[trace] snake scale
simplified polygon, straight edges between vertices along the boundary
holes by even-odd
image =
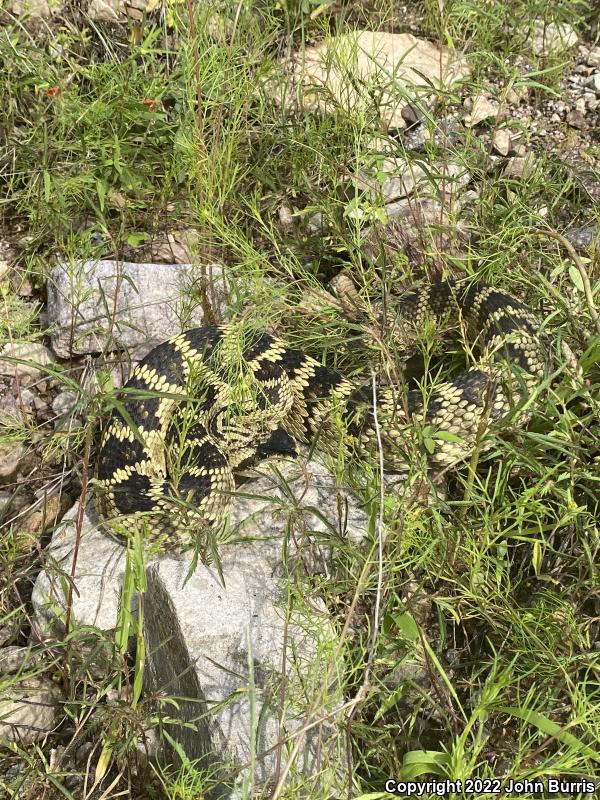
[[[476,365],[452,379],[436,385],[426,401],[420,388],[406,391],[394,386],[379,387],[374,408],[371,386],[358,385],[301,351],[287,346],[281,339],[264,332],[251,332],[238,323],[199,327],[177,335],[151,350],[134,370],[103,432],[97,463],[98,506],[102,517],[118,518],[126,533],[134,529],[141,517],[152,514],[153,525],[175,545],[190,543],[193,530],[221,522],[226,516],[235,487],[235,472],[273,453],[294,452],[294,442],[311,443],[318,437],[318,447],[335,454],[343,446],[363,454],[381,449],[386,467],[395,472],[407,467],[407,446],[416,421],[441,433],[429,458],[432,469],[449,467],[469,457],[484,426],[507,415],[516,402],[526,398],[543,379],[545,364],[538,323],[528,308],[512,296],[489,285],[476,282],[465,288],[453,282],[438,282],[401,297],[396,312],[419,332],[430,318],[442,319],[450,314],[462,321],[470,344],[480,353]]]

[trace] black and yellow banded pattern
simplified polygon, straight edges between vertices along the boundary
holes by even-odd
[[[477,366],[436,387],[424,405],[422,391],[383,387],[376,396],[380,438],[376,434],[371,388],[362,387],[268,333],[253,333],[236,323],[191,329],[154,348],[135,368],[104,431],[99,451],[96,480],[99,510],[104,517],[118,517],[126,530],[132,530],[142,516],[150,514],[156,536],[166,535],[177,545],[186,545],[199,527],[216,525],[226,516],[235,487],[234,472],[274,452],[293,452],[294,441],[310,443],[318,436],[318,446],[338,453],[341,439],[360,452],[376,451],[381,443],[385,464],[391,471],[406,468],[406,447],[413,420],[455,435],[440,441],[430,459],[433,468],[449,467],[470,456],[484,420],[499,420],[543,379],[546,364],[535,318],[523,303],[491,286],[476,283],[466,288],[444,281],[402,297],[398,307],[398,315],[419,330],[429,318],[457,317],[466,328],[468,340],[479,354]]]

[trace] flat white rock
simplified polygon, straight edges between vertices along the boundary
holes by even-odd
[[[363,109],[369,114],[377,113],[388,128],[402,129],[407,125],[402,116],[403,109],[415,100],[430,101],[435,97],[435,87],[448,87],[470,73],[466,61],[454,52],[407,33],[400,34],[363,30],[326,38],[313,47],[308,47],[295,55],[291,61],[292,90],[287,99],[299,97],[302,105],[329,113],[337,108],[348,112]],[[378,98],[376,109],[373,105],[374,95]],[[284,100],[274,91],[275,99]]]

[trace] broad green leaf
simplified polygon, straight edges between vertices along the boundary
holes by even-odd
[[[425,447],[430,454],[434,453],[436,448],[436,444],[434,440],[430,438],[424,438],[423,441]]]
[[[533,544],[532,563],[536,576],[539,576],[540,572],[541,565],[542,559],[542,549],[541,544],[538,539]]]
[[[126,238],[127,244],[132,247],[137,247],[141,245],[146,242],[149,238],[148,234],[144,232],[130,232]]]
[[[402,637],[410,641],[418,641],[420,638],[419,628],[413,617],[409,612],[405,612],[405,613],[395,616],[394,621]]]
[[[524,708],[514,707],[500,707],[499,711],[521,719],[527,723],[531,723],[543,733],[584,754],[588,757],[600,762],[600,753],[582,742],[575,736],[566,729],[564,725],[560,725],[539,712]]]
[[[577,289],[582,293],[584,293],[584,286],[582,278],[580,272],[574,265],[570,265],[568,269],[569,275],[572,282]]]
[[[459,443],[463,441],[462,437],[459,436],[449,431],[442,430],[434,433],[433,438],[441,440],[450,442]]]
[[[439,751],[415,750],[406,753],[403,759],[400,776],[403,780],[412,779],[424,774],[431,773],[443,776],[447,774],[447,770],[450,764],[450,758],[449,754]]]

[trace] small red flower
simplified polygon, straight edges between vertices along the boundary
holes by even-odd
[[[57,97],[61,92],[61,88],[58,86],[54,86],[49,88],[48,88],[45,93],[46,96],[52,98]]]
[[[158,106],[158,104],[156,100],[149,98],[145,98],[143,101],[143,105],[145,105],[149,110],[154,111]]]

